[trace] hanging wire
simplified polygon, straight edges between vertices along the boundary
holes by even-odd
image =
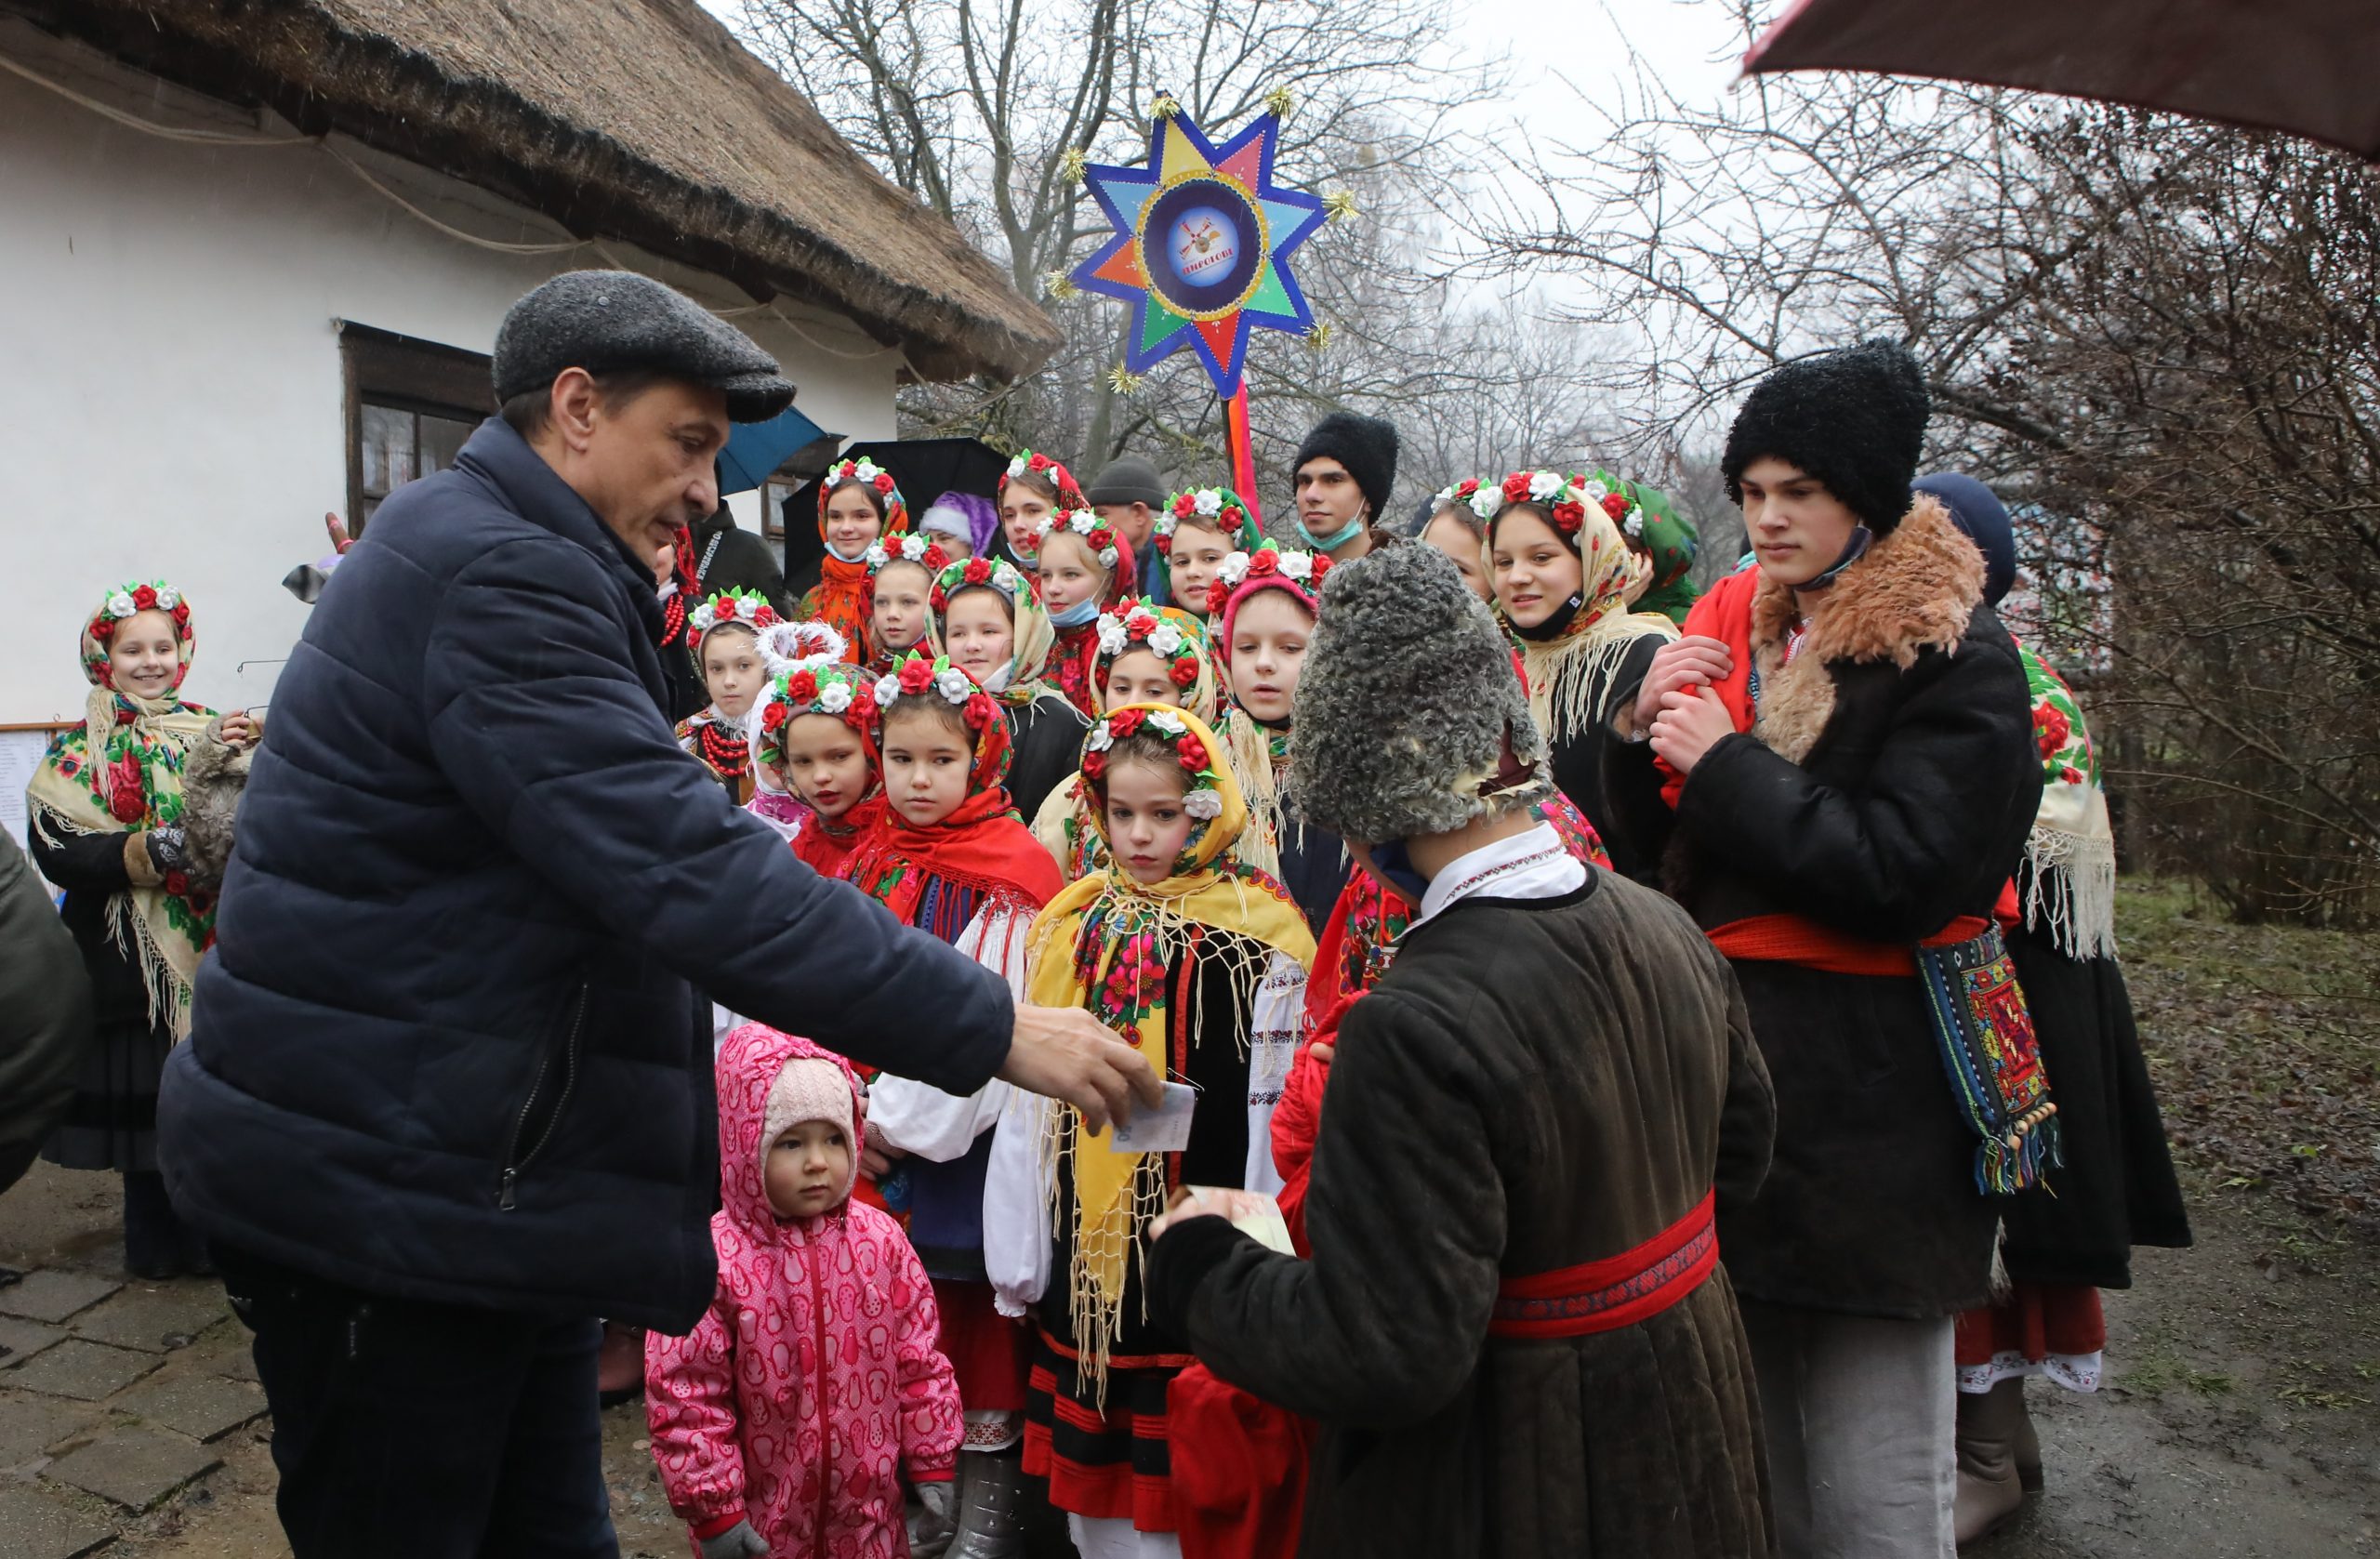
[[[550,255],[590,246],[621,270],[635,270],[598,240],[571,240],[539,243],[512,243],[484,238],[446,223],[393,191],[321,136],[268,136],[175,127],[123,111],[60,83],[2,54],[0,68],[123,126],[166,141],[230,148],[261,148],[316,145],[374,192],[434,230],[456,241],[488,251],[514,256]],[[722,319],[763,311],[814,350],[843,361],[874,361],[891,352],[914,377],[923,378],[900,346],[875,346],[857,351],[844,350],[821,339],[772,301],[708,310]]]

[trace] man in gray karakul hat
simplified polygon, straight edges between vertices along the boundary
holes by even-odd
[[[496,335],[493,377],[501,405],[445,469],[393,493],[330,579],[275,690],[271,733],[255,755],[190,1037],[170,1056],[159,1103],[160,1156],[177,1209],[206,1235],[254,1347],[273,1419],[279,1513],[297,1555],[616,1554],[601,1468],[596,1316],[682,1335],[706,1313],[716,1286],[708,1221],[720,1189],[707,998],[889,1072],[968,1096],[997,1076],[1108,1118],[1161,1091],[1146,1063],[1085,1012],[1018,1006],[1000,977],[801,863],[680,749],[665,717],[655,562],[681,526],[716,508],[714,461],[732,423],[782,411],[795,391],[760,346],[660,283],[622,271],[561,275],[517,302]]]
[[[1342,1017],[1303,1209],[1311,1259],[1277,1255],[1195,1197],[1162,1221],[1150,1258],[1150,1307],[1219,1378],[1320,1423],[1300,1552],[1304,1555],[1737,1556],[1768,1553],[1772,1528],[1747,1344],[1712,1231],[1713,1209],[1750,1198],[1766,1170],[1774,1115],[1770,1089],[1728,967],[1685,913],[1659,893],[1576,860],[1533,809],[1551,785],[1508,644],[1449,561],[1431,548],[1384,548],[1330,570],[1296,698],[1290,771],[1303,815],[1342,834],[1367,868],[1416,905],[1392,965]]]

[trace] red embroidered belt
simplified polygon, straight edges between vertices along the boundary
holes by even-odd
[[[1868,941],[1797,915],[1766,915],[1733,921],[1710,930],[1706,936],[1724,956],[1737,960],[1786,962],[1828,972],[1871,976],[1915,976],[1917,970],[1914,953],[1906,945]],[[1960,917],[1923,942],[1925,946],[1951,945],[1981,935],[1990,923],[1980,917]]]
[[[1688,1214],[1647,1241],[1625,1252],[1567,1268],[1502,1280],[1488,1328],[1491,1336],[1515,1340],[1542,1340],[1580,1336],[1633,1326],[1680,1302],[1717,1267],[1718,1252],[1713,1222],[1714,1195],[1708,1193]]]

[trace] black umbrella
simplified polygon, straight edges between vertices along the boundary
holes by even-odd
[[[867,457],[891,473],[908,505],[914,524],[935,499],[947,492],[968,492],[997,500],[997,487],[1010,458],[972,438],[937,438],[930,439],[854,443],[836,460]],[[819,481],[806,482],[784,501],[785,570],[788,589],[797,596],[817,581],[825,546],[817,526]]]

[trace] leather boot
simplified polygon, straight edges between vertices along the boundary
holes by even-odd
[[[2004,1382],[2016,1388],[2017,1431],[2014,1443],[2015,1459],[2021,1486],[2026,1493],[2039,1492],[2044,1486],[2042,1452],[2037,1432],[2026,1407],[2020,1381]]]
[[[956,1535],[944,1559],[1017,1559],[1023,1549],[1022,1499],[1025,1481],[1020,1447],[998,1452],[961,1452],[959,1476],[960,1483],[959,1517]]]
[[[2017,1469],[2016,1441],[2025,1420],[2022,1379],[2002,1380],[1988,1394],[1959,1393],[1957,1405],[1956,1441],[1957,1485],[1954,1510],[1955,1541],[1963,1547],[1995,1532],[2021,1511],[2025,1495]]]

